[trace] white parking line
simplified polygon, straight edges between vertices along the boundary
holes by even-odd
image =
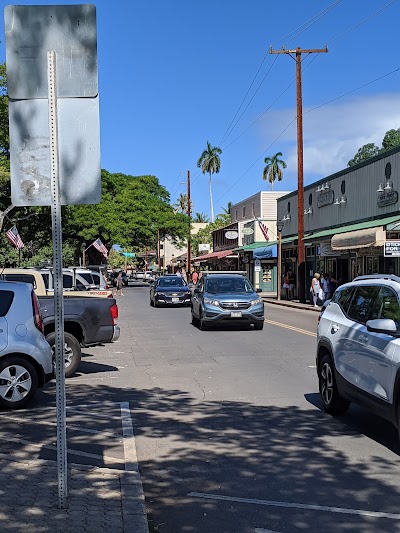
[[[387,518],[389,519],[400,520],[400,514],[387,513],[376,511],[369,511],[326,506],[296,503],[274,501],[234,497],[212,494],[192,492],[187,494],[188,496],[200,498],[233,502],[248,504],[297,509],[320,511],[343,514],[347,514],[377,518]]]

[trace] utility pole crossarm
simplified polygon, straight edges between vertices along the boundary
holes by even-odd
[[[280,50],[273,50],[271,46],[268,53],[272,54],[282,54],[311,53],[327,53],[328,51],[327,45],[325,48],[321,49],[303,49],[299,48],[291,50],[282,49]]]

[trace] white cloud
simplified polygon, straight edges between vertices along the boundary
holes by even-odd
[[[356,153],[359,148],[367,143],[374,143],[380,147],[385,133],[390,129],[400,127],[400,94],[377,94],[329,104],[310,112],[312,107],[303,109],[304,164],[305,183],[333,173],[347,167],[347,163]],[[271,154],[275,148],[284,153],[284,160],[288,163],[287,176],[292,177],[297,175],[297,144],[296,121],[281,136],[271,148]],[[295,108],[271,112],[263,123],[262,132],[264,143],[272,142],[283,130],[296,114]]]

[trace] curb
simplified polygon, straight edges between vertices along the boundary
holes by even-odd
[[[261,296],[264,302],[275,305],[279,306],[292,308],[320,313],[321,312],[321,308],[319,305],[317,308],[309,304],[303,304],[299,302],[293,301],[278,300],[266,297]]]

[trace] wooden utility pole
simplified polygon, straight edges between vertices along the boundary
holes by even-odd
[[[158,228],[157,235],[157,257],[158,271],[162,270],[161,269],[160,249],[160,231]]]
[[[191,207],[190,184],[190,172],[188,169],[187,174],[187,194],[188,208],[187,206],[188,222],[189,227],[188,230],[187,253],[187,269],[186,273],[187,277],[187,281],[189,282],[189,277],[191,269],[191,213]]]
[[[303,135],[302,112],[302,98],[301,55],[313,53],[328,53],[327,46],[323,49],[302,49],[299,47],[293,50],[288,50],[284,49],[278,50],[273,50],[270,46],[269,54],[288,54],[296,61],[297,113],[297,134],[298,156],[298,212],[297,216],[298,224],[298,260],[297,265],[298,295],[300,302],[305,303],[306,299],[305,280],[305,257],[304,234],[304,187],[303,164]]]

